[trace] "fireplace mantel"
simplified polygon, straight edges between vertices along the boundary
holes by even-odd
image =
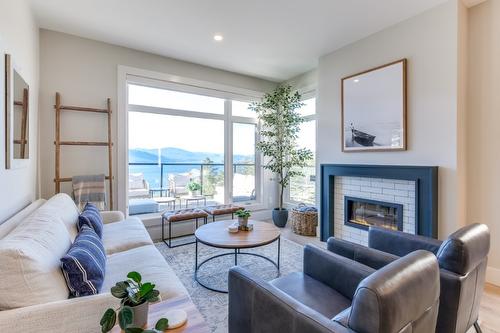
[[[321,208],[320,231],[321,240],[326,241],[329,237],[334,236],[334,180],[336,176],[359,177],[402,180],[415,181],[415,211],[416,227],[415,234],[437,238],[438,230],[438,166],[410,166],[388,165],[362,165],[332,164],[321,164]]]

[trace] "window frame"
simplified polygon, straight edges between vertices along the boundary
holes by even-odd
[[[184,78],[175,77],[175,81],[167,81],[163,78],[169,74],[157,73],[119,66],[118,81],[119,85],[118,102],[118,142],[126,143],[118,147],[118,176],[119,180],[118,184],[119,190],[118,206],[120,210],[128,213],[128,118],[129,112],[142,112],[205,119],[214,119],[224,121],[224,197],[225,203],[232,203],[233,181],[233,136],[232,129],[234,123],[252,124],[256,126],[255,143],[259,140],[260,125],[257,118],[244,117],[232,115],[232,101],[251,102],[260,99],[265,93]],[[165,108],[133,104],[128,104],[128,88],[130,84],[213,97],[224,99],[224,110],[223,114]],[[257,210],[266,208],[263,198],[265,197],[263,180],[262,155],[255,150],[255,185],[256,199],[237,203],[243,205],[248,209]],[[157,75],[153,78],[139,75],[145,72]]]
[[[314,158],[316,164],[312,165],[315,169],[316,180],[317,178],[318,170],[316,161],[317,155],[316,151],[317,151],[317,132],[318,127],[317,116],[317,111],[315,106],[315,113],[310,115],[304,116],[305,122],[311,121],[315,121],[315,147]],[[284,194],[284,200],[285,206],[289,207],[293,207],[302,202],[296,201],[291,198],[290,187],[290,183],[289,186],[285,189]],[[315,98],[317,103],[317,99],[316,88],[312,89],[309,89],[304,92],[299,91],[301,94],[301,102],[309,99]],[[315,189],[315,199],[313,203],[316,207],[318,203],[317,196],[317,191],[318,189],[316,184]]]

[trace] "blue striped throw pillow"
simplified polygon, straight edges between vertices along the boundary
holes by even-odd
[[[106,257],[105,252],[101,238],[97,236],[93,229],[85,225],[81,229],[74,242],[66,255],[61,260],[61,267],[68,287],[70,291],[70,296],[77,297],[97,294],[101,289],[105,275]]]
[[[82,212],[79,216],[78,227],[79,232],[83,225],[86,225],[92,228],[100,238],[102,238],[103,228],[103,220],[98,208],[92,203],[87,203]]]

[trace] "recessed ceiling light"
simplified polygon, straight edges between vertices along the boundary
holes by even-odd
[[[215,34],[213,38],[214,38],[215,41],[221,41],[225,38],[220,34]]]
[[[356,83],[357,83],[361,80],[357,79],[352,80]]]

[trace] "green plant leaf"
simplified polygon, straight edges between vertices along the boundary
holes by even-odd
[[[115,297],[120,299],[126,297],[128,293],[127,291],[128,285],[127,283],[122,281],[115,284],[116,285],[111,288],[111,294]]]
[[[168,319],[164,318],[160,318],[162,319],[159,319],[155,326],[155,329],[159,331],[165,331],[168,327]]]
[[[101,328],[101,332],[103,333],[107,333],[108,332],[113,328],[116,323],[116,313],[112,308],[108,308],[103,315],[100,321]]]
[[[159,299],[159,291],[157,290],[151,290],[148,294],[144,295],[144,299],[152,303],[157,302]]]
[[[141,296],[145,296],[146,295],[151,291],[154,289],[155,285],[152,284],[148,282],[142,285],[139,291]]]
[[[130,307],[126,306],[123,306],[120,311],[119,310],[118,317],[119,325],[121,329],[125,329],[126,328],[133,323],[133,319],[134,315],[133,316],[133,311]]]
[[[142,278],[140,274],[137,272],[133,271],[126,274],[128,275],[126,276],[132,280],[137,283],[141,283]]]
[[[126,333],[141,333],[145,332],[142,328],[134,327],[127,327],[129,328],[125,328],[124,331]]]

